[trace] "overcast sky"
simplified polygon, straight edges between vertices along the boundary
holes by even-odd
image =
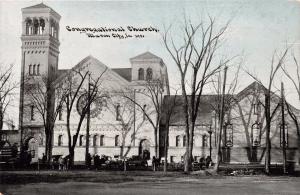
[[[259,1],[249,0],[217,0],[206,1],[104,1],[44,1],[44,3],[52,8],[61,15],[60,28],[60,45],[59,68],[70,68],[88,55],[92,55],[111,68],[121,68],[130,67],[129,58],[133,57],[144,52],[149,51],[161,57],[167,66],[171,85],[179,84],[179,77],[177,69],[162,43],[160,33],[145,33],[145,38],[118,39],[108,38],[89,38],[84,34],[68,31],[65,26],[76,27],[125,27],[129,26],[142,27],[154,27],[163,32],[163,26],[174,25],[173,31],[180,33],[179,25],[185,15],[194,23],[198,22],[208,14],[217,18],[218,24],[225,24],[228,20],[232,20],[226,39],[225,47],[222,51],[229,56],[242,55],[244,59],[244,68],[256,73],[264,81],[270,69],[270,59],[275,49],[281,51],[289,44],[293,43],[296,56],[299,52],[300,32],[300,5],[299,1],[277,0],[263,0]],[[41,3],[41,1],[17,1],[13,2],[0,0],[0,61],[5,64],[14,62],[16,78],[19,78],[21,58],[21,8]],[[286,81],[288,100],[298,107],[296,94],[292,90],[291,85]],[[254,81],[243,73],[240,83],[240,89]],[[279,74],[277,84],[282,80],[288,81]]]

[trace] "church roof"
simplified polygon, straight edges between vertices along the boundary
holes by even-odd
[[[42,8],[46,8],[53,9],[43,3],[39,3],[41,4],[38,4],[31,6],[23,8],[24,9],[29,9]]]
[[[130,82],[132,77],[132,69],[130,68],[116,68],[112,69],[112,70],[128,81]]]
[[[129,59],[132,60],[149,60],[149,59],[153,60],[154,59],[158,60],[162,60],[161,58],[148,51],[144,53],[143,53],[132,58]]]

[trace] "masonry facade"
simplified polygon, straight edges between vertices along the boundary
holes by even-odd
[[[161,58],[149,52],[146,52],[129,59],[131,63],[131,68],[123,68],[111,69],[97,59],[92,56],[86,57],[71,69],[67,70],[58,70],[59,43],[59,22],[60,16],[52,9],[42,3],[37,5],[22,9],[23,17],[23,32],[21,37],[22,43],[22,71],[20,107],[20,126],[22,140],[27,150],[32,151],[33,162],[43,155],[45,148],[45,132],[43,122],[43,118],[38,107],[34,102],[32,98],[37,98],[39,94],[28,93],[29,89],[35,86],[40,86],[41,82],[48,83],[55,83],[55,87],[50,88],[50,95],[45,98],[47,116],[53,114],[56,103],[57,104],[55,96],[60,88],[64,86],[68,77],[76,72],[89,73],[90,80],[95,80],[101,76],[99,89],[106,94],[106,98],[101,102],[96,102],[91,105],[90,129],[89,144],[89,150],[91,154],[114,156],[122,155],[127,156],[147,154],[147,159],[151,156],[155,155],[155,138],[158,139],[154,134],[153,126],[144,113],[154,121],[157,117],[153,105],[153,101],[147,93],[149,89],[149,83],[156,83],[157,80],[161,84],[160,89],[161,97],[169,93],[169,88],[167,70],[166,66]],[[63,105],[54,125],[53,144],[53,155],[68,155],[68,136],[66,122],[66,109]],[[86,133],[87,121],[84,120],[80,131],[78,137],[75,149],[75,161],[84,161],[86,142]],[[79,119],[78,104],[72,108],[70,125],[71,129],[71,138],[75,135]],[[89,82],[86,78],[83,84],[83,90],[87,90]],[[76,101],[79,101],[79,95]],[[43,90],[48,86],[44,86]]]

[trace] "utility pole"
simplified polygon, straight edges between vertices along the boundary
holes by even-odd
[[[87,104],[88,102],[87,118],[86,135],[86,151],[85,160],[86,166],[89,166],[90,162],[89,164],[90,159],[89,150],[89,145],[90,145],[89,141],[90,133],[89,135],[90,125],[90,106],[91,102],[90,91],[90,84],[91,86],[90,79],[90,74],[89,72],[88,85],[88,91]]]
[[[221,104],[221,109],[219,125],[219,135],[217,145],[216,162],[214,169],[217,171],[219,168],[219,166],[221,158],[221,149],[222,131],[223,127],[224,113],[224,104],[226,84],[227,71],[228,67],[226,66],[225,65],[224,74],[223,87],[222,91]]]
[[[285,129],[285,122],[284,107],[285,103],[284,92],[284,85],[282,81],[281,84],[281,101],[282,123],[281,131],[282,135],[282,146],[283,162],[283,173],[285,174],[287,173],[286,166],[286,146]]]

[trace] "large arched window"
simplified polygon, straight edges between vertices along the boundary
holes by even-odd
[[[176,147],[179,147],[180,145],[180,136],[178,136],[180,135],[176,136]]]
[[[115,138],[115,146],[119,146],[119,135],[116,135]]]
[[[58,138],[58,146],[62,146],[63,144],[63,135],[59,135]]]
[[[138,80],[144,80],[144,69],[143,68],[139,68],[138,73]]]
[[[100,138],[100,146],[104,146],[104,135],[101,135]]]
[[[153,72],[151,68],[147,68],[146,80],[152,80],[153,74]]]

